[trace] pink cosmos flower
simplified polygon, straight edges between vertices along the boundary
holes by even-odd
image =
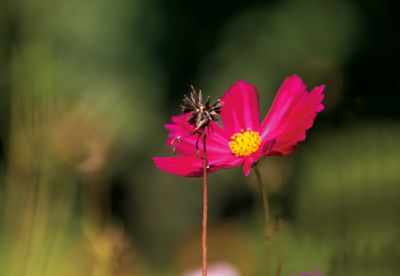
[[[208,169],[209,173],[222,169],[243,165],[244,173],[248,177],[254,163],[264,156],[273,155],[286,155],[293,152],[299,142],[305,140],[307,130],[312,126],[317,113],[323,110],[324,106],[322,105],[324,85],[316,87],[308,92],[300,77],[293,75],[284,80],[266,117],[260,122],[259,104],[258,93],[254,86],[241,80],[232,85],[221,99],[224,103],[221,113],[223,127],[214,122],[210,123],[209,131],[206,142]],[[153,161],[158,168],[166,172],[187,177],[202,177],[202,160],[198,153],[202,154],[203,148],[202,141],[198,142],[198,152],[196,148],[197,135],[193,135],[194,127],[188,123],[187,119],[191,114],[184,114],[172,117],[172,122],[165,126],[169,133],[167,145],[176,152],[178,156],[166,157],[154,157]]]

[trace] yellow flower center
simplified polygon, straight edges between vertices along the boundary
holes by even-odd
[[[258,132],[253,131],[249,128],[245,131],[242,129],[240,133],[237,133],[231,136],[231,141],[229,142],[229,146],[232,152],[236,157],[249,156],[258,150],[261,143],[261,139]]]

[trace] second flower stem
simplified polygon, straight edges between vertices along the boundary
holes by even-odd
[[[206,134],[204,133],[202,134],[203,150],[203,212],[202,233],[202,274],[203,276],[207,276],[207,216],[208,194],[207,173],[207,165],[206,144]]]
[[[265,275],[268,276],[270,275],[270,252],[271,242],[273,231],[273,230],[270,218],[270,211],[268,197],[267,188],[265,184],[263,182],[260,171],[258,167],[259,166],[258,164],[254,166],[254,170],[256,174],[258,186],[259,186],[260,192],[262,196],[264,215],[264,226],[265,248],[265,254],[266,258],[265,263],[265,268],[266,270]]]

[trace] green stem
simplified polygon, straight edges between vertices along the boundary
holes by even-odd
[[[268,276],[270,275],[270,257],[271,241],[273,232],[273,228],[271,222],[270,215],[270,211],[268,197],[267,188],[265,184],[264,184],[257,163],[257,165],[254,166],[254,170],[256,174],[258,186],[259,186],[260,192],[262,196],[264,215],[264,227],[265,249],[265,258],[266,256],[265,264],[265,268],[266,270],[265,275]]]

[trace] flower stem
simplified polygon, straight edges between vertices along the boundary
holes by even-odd
[[[202,134],[203,146],[203,213],[202,234],[202,274],[203,276],[207,276],[207,213],[208,195],[207,174],[207,166],[206,145],[206,134],[204,133]]]
[[[273,230],[272,225],[270,219],[270,211],[268,197],[267,188],[265,184],[263,183],[260,171],[259,172],[258,164],[253,167],[254,168],[256,175],[259,188],[262,196],[264,213],[264,227],[265,249],[265,258],[266,256],[265,264],[265,268],[266,270],[265,275],[268,276],[270,275],[270,253],[271,241],[273,233]]]

